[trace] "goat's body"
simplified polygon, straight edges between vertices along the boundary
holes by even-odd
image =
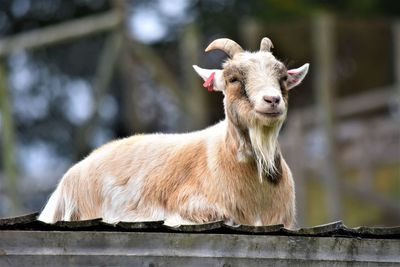
[[[255,225],[284,224],[288,227],[292,226],[294,219],[294,188],[292,176],[283,157],[279,157],[281,169],[279,180],[275,184],[267,180],[260,182],[255,159],[238,159],[238,145],[233,138],[229,137],[228,121],[223,121],[218,124],[201,131],[184,134],[164,134],[138,135],[112,142],[101,147],[73,167],[66,173],[38,219],[50,223],[60,220],[82,220],[102,217],[105,222],[114,223],[120,221],[144,221],[165,220],[165,224],[174,225],[193,223],[200,223],[221,220],[231,223]]]
[[[60,220],[82,220],[102,217],[105,222],[114,223],[120,221],[145,221],[164,220],[166,224],[173,225],[210,222],[220,220],[233,224],[259,225],[280,224],[290,227],[294,225],[295,209],[294,184],[291,173],[279,150],[278,134],[287,114],[288,102],[288,91],[299,84],[307,74],[308,64],[296,69],[287,70],[286,66],[275,58],[270,51],[273,43],[267,38],[262,38],[259,51],[255,53],[245,51],[234,41],[224,38],[213,41],[205,51],[220,49],[226,52],[231,58],[223,64],[223,69],[204,69],[194,66],[195,70],[206,83],[202,84],[210,91],[221,91],[224,95],[225,120],[202,131],[184,134],[163,134],[139,135],[112,142],[98,149],[86,158],[74,166],[66,173],[38,219],[50,223]]]

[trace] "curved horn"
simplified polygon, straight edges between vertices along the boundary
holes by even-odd
[[[261,40],[260,49],[260,51],[269,52],[270,52],[271,48],[273,48],[274,47],[272,42],[269,38],[265,37]]]
[[[210,43],[208,47],[205,50],[205,52],[208,52],[212,50],[219,49],[223,51],[228,54],[229,57],[231,58],[237,53],[243,52],[243,50],[241,46],[234,41],[230,39],[226,38],[219,38],[221,39],[217,39]]]

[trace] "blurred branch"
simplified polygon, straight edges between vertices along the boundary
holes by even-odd
[[[77,141],[76,147],[78,151],[78,155],[82,156],[86,153],[85,149],[91,135],[92,135],[92,131],[97,122],[99,115],[98,110],[101,104],[101,102],[106,94],[112,79],[114,70],[118,57],[120,53],[123,39],[122,35],[120,31],[115,31],[109,35],[106,41],[98,62],[95,77],[93,94],[94,92],[94,111],[91,117],[81,126],[76,139]]]
[[[8,197],[11,205],[10,208],[10,213],[15,214],[21,209],[17,188],[17,169],[15,159],[15,151],[14,147],[15,141],[14,134],[14,123],[13,118],[11,113],[11,109],[8,92],[7,79],[6,70],[5,69],[3,60],[0,57],[0,105],[1,119],[2,141],[2,153],[3,165],[5,176],[5,184]]]
[[[128,132],[145,132],[145,127],[142,122],[136,108],[135,96],[135,92],[139,86],[140,86],[135,78],[134,72],[135,74],[139,65],[132,56],[129,47],[124,42],[117,68],[122,81],[120,91],[122,96],[121,99],[121,113],[122,119],[127,127]]]
[[[122,120],[127,127],[125,130],[130,133],[135,132],[141,132],[145,131],[145,128],[139,114],[137,113],[135,92],[137,92],[138,85],[134,74],[138,68],[137,64],[131,54],[129,44],[131,41],[127,34],[126,24],[120,24],[119,29],[123,35],[123,43],[121,48],[121,52],[119,56],[117,70],[120,77],[124,82],[120,84],[121,101],[121,112]],[[109,0],[111,6],[125,18],[128,16],[127,11],[128,9],[126,0]]]
[[[110,34],[106,41],[104,48],[100,56],[99,60],[98,67],[96,71],[94,86],[96,89],[95,94],[95,98],[97,104],[101,101],[101,98],[105,93],[111,81],[114,68],[118,57],[121,50],[123,37],[119,30]]]
[[[50,26],[24,33],[21,33],[13,36],[0,39],[0,56],[23,49],[32,49],[39,48],[43,46],[52,45],[63,42],[106,31],[112,30],[122,23],[122,18],[119,11],[111,11],[99,15],[95,15],[72,21],[62,23],[58,25]]]
[[[134,41],[129,41],[129,47],[130,51],[133,56],[142,62],[142,64],[148,68],[154,76],[154,79],[158,82],[164,85],[169,92],[172,96],[181,110],[185,110],[184,102],[184,97],[180,89],[179,83],[177,81],[174,74],[170,71],[168,66],[164,62],[151,47],[138,43]]]

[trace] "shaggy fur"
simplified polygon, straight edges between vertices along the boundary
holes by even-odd
[[[165,224],[172,225],[202,223],[219,220],[232,224],[262,225],[283,224],[287,227],[293,226],[295,218],[295,205],[294,184],[291,173],[281,154],[277,140],[279,131],[286,116],[288,101],[288,91],[292,86],[291,82],[304,78],[308,65],[290,72],[269,51],[247,52],[236,53],[224,63],[222,70],[208,70],[195,67],[200,76],[205,80],[215,71],[214,91],[223,91],[226,119],[215,125],[201,131],[183,134],[161,134],[137,135],[109,143],[96,150],[83,160],[72,167],[64,176],[39,217],[43,222],[52,223],[59,221],[82,220],[102,217],[105,222],[114,223],[121,221],[144,221],[165,220]],[[270,96],[278,97],[281,101],[271,104]]]

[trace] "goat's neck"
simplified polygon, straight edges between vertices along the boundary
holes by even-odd
[[[256,163],[260,182],[262,182],[263,178],[273,176],[278,170],[279,166],[275,166],[280,155],[278,141],[278,135],[282,124],[277,124],[272,127],[261,126],[257,126],[249,128],[240,128],[229,120],[227,120],[227,124],[226,147],[231,150],[232,154],[236,155],[236,159],[240,162]]]

